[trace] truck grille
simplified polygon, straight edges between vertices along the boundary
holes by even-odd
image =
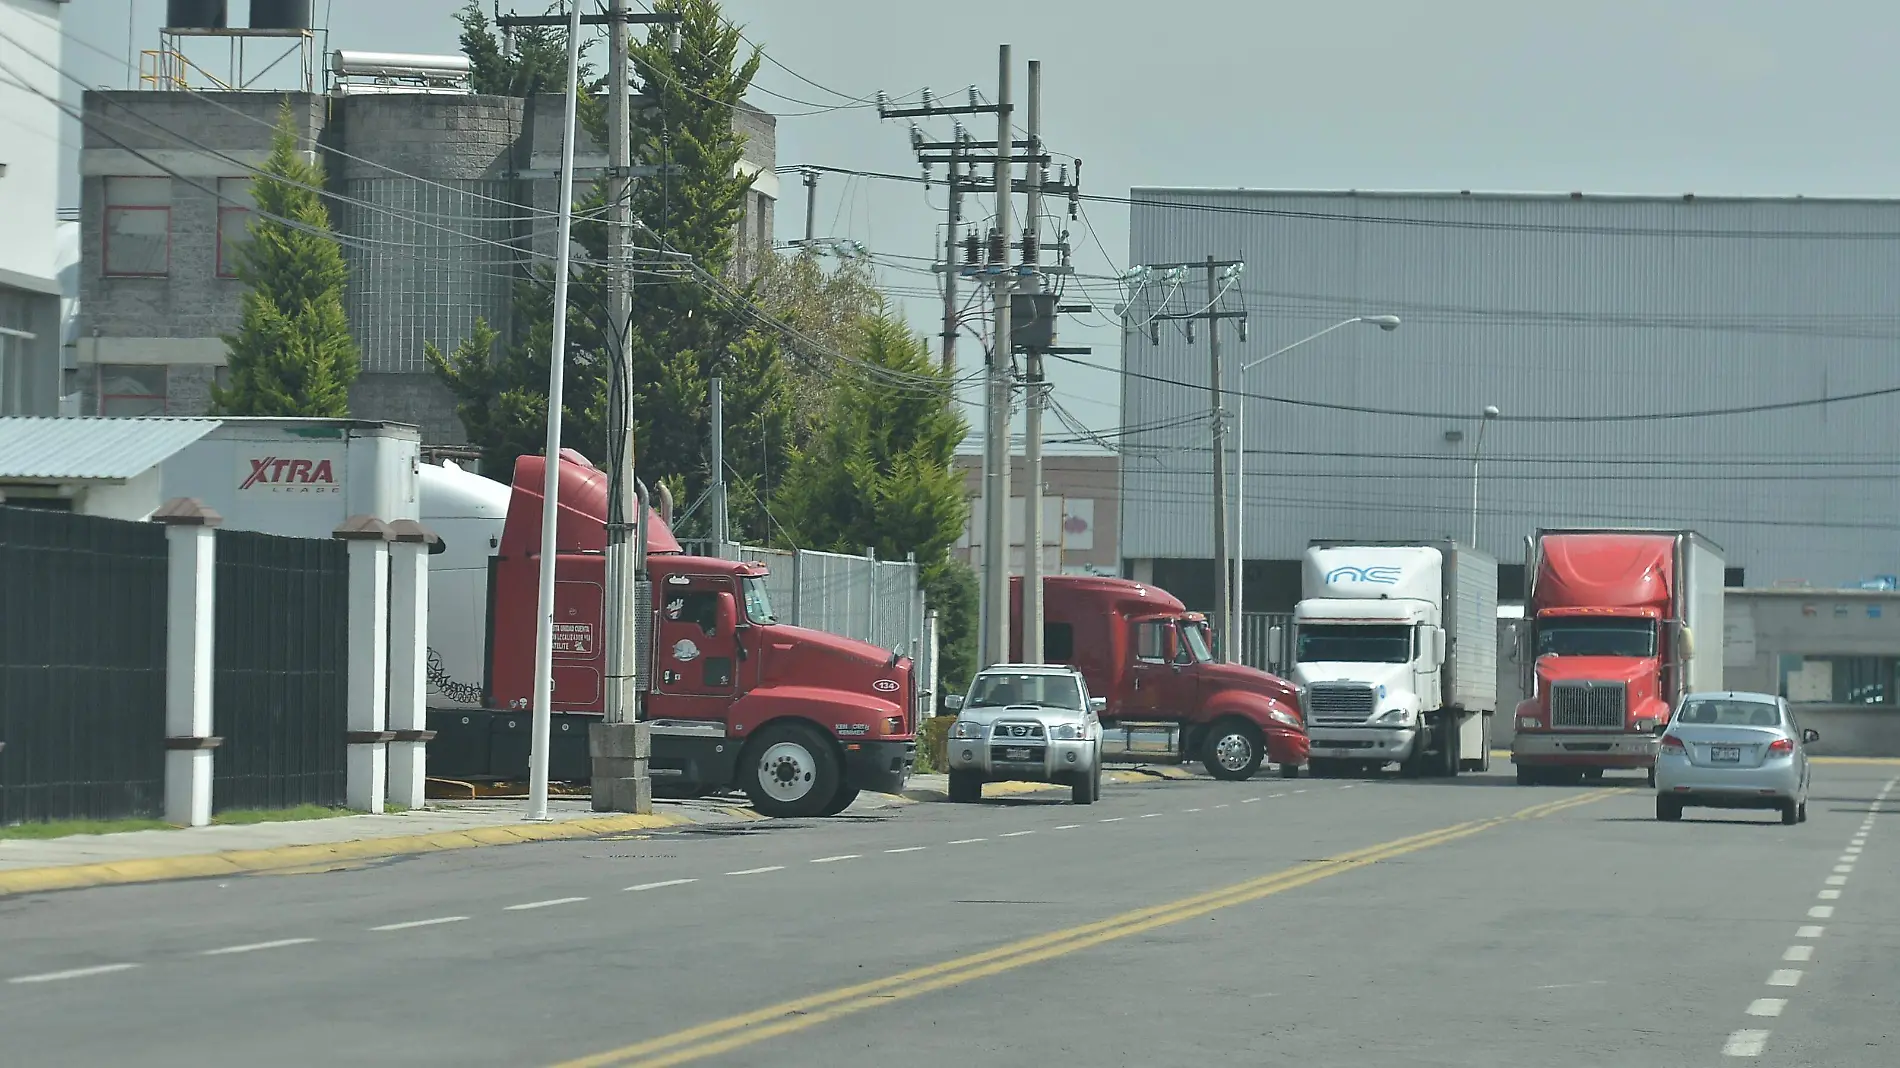
[[[1307,703],[1311,711],[1311,722],[1315,724],[1332,723],[1363,723],[1371,716],[1375,707],[1374,692],[1370,686],[1348,683],[1319,683],[1308,688]]]
[[[1619,682],[1595,681],[1559,681],[1552,684],[1550,699],[1551,725],[1553,729],[1587,730],[1592,729],[1621,730],[1625,724],[1626,684]]]

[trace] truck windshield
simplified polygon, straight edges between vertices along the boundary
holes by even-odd
[[[1193,662],[1207,662],[1213,659],[1209,641],[1207,624],[1198,622],[1184,622],[1181,629],[1185,648]]]
[[[754,576],[741,579],[746,616],[749,621],[756,624],[773,624],[777,622],[763,577]]]
[[[1405,663],[1411,661],[1412,627],[1405,625],[1303,625],[1299,627],[1296,660],[1303,663],[1342,662],[1371,663]]]
[[[1646,619],[1616,618],[1566,618],[1538,620],[1536,631],[1536,655],[1635,657],[1650,657],[1656,655],[1656,628],[1654,622]]]
[[[1081,691],[1074,677],[1066,674],[985,672],[974,680],[966,707],[1000,707],[1012,705],[1034,705],[1078,711],[1083,709]]]

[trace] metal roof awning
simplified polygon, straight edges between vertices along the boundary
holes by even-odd
[[[222,420],[205,418],[110,418],[0,417],[0,481],[124,481],[140,476],[220,427]]]

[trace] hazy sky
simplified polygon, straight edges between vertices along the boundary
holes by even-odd
[[[874,108],[848,105],[881,89],[898,98],[925,86],[947,98],[973,84],[994,91],[998,42],[1012,43],[1018,61],[1043,60],[1045,137],[1052,151],[1083,156],[1085,191],[1120,196],[1141,185],[1887,195],[1900,172],[1892,109],[1900,96],[1900,5],[1863,0],[1688,0],[1555,3],[1544,0],[1253,0],[974,2],[951,4],[898,0],[727,0],[726,12],[786,70],[766,63],[756,85],[807,105],[755,91],[752,102],[779,114],[778,161],[914,174],[905,124],[878,121]],[[819,188],[818,234],[860,241],[886,260],[890,284],[921,295],[934,280],[899,268],[931,255],[945,200],[914,185],[826,175]],[[453,52],[458,0],[315,0],[331,26],[330,48]],[[129,16],[133,50],[155,46],[164,0],[75,0],[68,9],[67,69],[90,85],[125,86]],[[1126,209],[1097,203],[1087,210],[1101,243],[1075,223],[1078,269],[1109,276],[1127,267]],[[1057,396],[1089,424],[1106,428],[1119,422],[1113,376],[1054,367]],[[1116,360],[1116,327],[1065,325],[1063,343],[1095,345],[1100,363]],[[803,236],[803,189],[787,175],[777,223],[781,240]],[[907,304],[913,323],[934,333],[939,308],[920,296]],[[1110,313],[1115,286],[1092,282],[1096,305]],[[231,0],[233,23],[242,25],[248,0]],[[513,10],[539,13],[546,0],[522,0]],[[926,131],[947,137],[947,122]]]

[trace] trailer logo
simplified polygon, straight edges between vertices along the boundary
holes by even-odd
[[[239,491],[254,490],[273,493],[304,494],[340,494],[341,486],[331,459],[288,458],[275,456],[249,459],[250,471],[242,478]]]
[[[876,691],[888,693],[896,692],[899,689],[899,685],[896,681],[887,679],[880,679],[873,682],[872,687]]]
[[[1327,572],[1324,577],[1324,582],[1328,584],[1344,581],[1389,585],[1396,585],[1402,573],[1400,568],[1388,566],[1374,566],[1362,568],[1349,566],[1337,567]]]

